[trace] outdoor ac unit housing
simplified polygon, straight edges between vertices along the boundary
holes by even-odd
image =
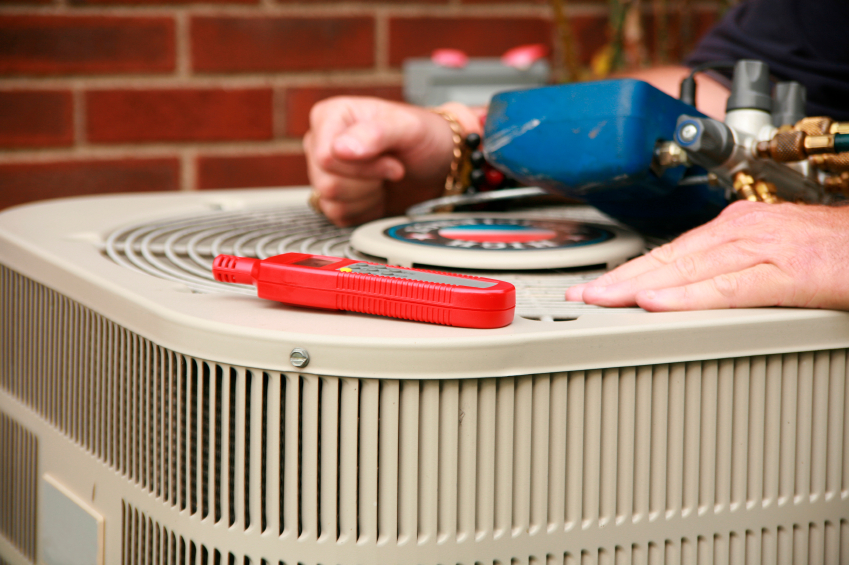
[[[115,259],[111,254],[132,252],[161,263],[154,228],[146,241],[109,238],[127,226],[195,216],[209,222],[248,211],[279,210],[320,223],[307,208],[305,189],[89,197],[33,204],[0,213],[0,563],[201,564],[475,564],[849,563],[849,313],[799,309],[758,309],[670,313],[586,308],[568,322],[520,308],[513,325],[492,331],[455,328],[349,313],[298,309],[235,293],[211,292]],[[299,370],[289,362],[293,348],[307,350],[310,364]]]

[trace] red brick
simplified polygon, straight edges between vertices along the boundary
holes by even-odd
[[[265,140],[273,137],[272,90],[265,88],[253,89],[181,89],[93,91],[86,94],[87,138],[93,142],[213,141],[234,140]]]
[[[73,144],[73,105],[71,93],[67,91],[36,91],[18,90],[18,91],[0,91],[0,147],[38,147],[67,146]]]
[[[294,17],[195,17],[191,23],[191,45],[193,70],[206,72],[292,71],[364,68],[374,66],[374,19],[369,17],[306,18]]]
[[[275,155],[203,156],[198,159],[197,169],[198,189],[238,188],[307,185],[308,181],[304,154],[277,154]]]
[[[136,16],[132,17],[102,16],[16,16],[0,16],[0,73],[44,75],[48,74],[150,72],[165,72],[175,69],[175,26],[172,18]]]
[[[410,4],[414,2],[411,0],[369,0],[369,3],[390,4]],[[450,0],[413,0],[417,4],[447,4]],[[274,0],[279,4],[303,4],[305,0]],[[351,3],[352,0],[320,0],[325,4],[330,4]],[[517,0],[502,0],[507,1],[515,2]],[[545,2],[549,0],[539,0],[537,1]]]
[[[667,57],[665,61],[661,60],[655,35],[656,19],[653,13],[648,14],[643,20],[646,46],[652,58],[656,62],[675,63],[684,58],[698,41],[712,26],[717,15],[713,12],[704,12],[700,11],[692,13],[690,23],[690,28],[692,36],[689,41],[681,35],[684,23],[680,14],[674,13],[669,14],[666,19],[667,49]]]
[[[260,0],[68,0],[72,6],[89,6],[98,5],[102,6],[109,5],[139,5],[194,4],[200,3],[207,4],[258,4]]]
[[[450,48],[461,49],[471,56],[499,56],[509,49],[523,44],[540,43],[551,45],[553,31],[551,22],[540,18],[441,18],[426,17],[422,18],[391,18],[390,23],[390,63],[395,66],[400,66],[405,59],[411,57],[428,57],[436,48]]]
[[[179,163],[177,159],[132,159],[0,164],[0,209],[27,202],[52,198],[94,194],[162,191],[171,191],[179,189]]]
[[[609,40],[608,36],[609,32],[609,25],[607,16],[597,15],[585,15],[571,18],[571,25],[579,62],[583,65],[588,65],[593,57],[600,49],[606,45]]]
[[[549,4],[550,0],[460,0],[461,3],[468,4],[529,4],[534,5],[545,4]],[[607,0],[582,0],[582,2],[603,2]]]
[[[373,96],[396,101],[403,100],[403,87],[387,86],[339,87],[320,87],[298,87],[288,89],[286,93],[285,111],[286,121],[286,135],[294,137],[302,137],[309,128],[309,112],[313,105],[321,100],[334,96],[343,95]]]

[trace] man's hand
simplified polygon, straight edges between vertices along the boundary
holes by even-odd
[[[444,118],[425,109],[375,98],[355,97],[335,97],[316,104],[310,114],[311,129],[303,139],[310,180],[319,197],[319,206],[328,219],[339,225],[353,225],[390,214],[401,214],[409,205],[442,195],[452,156],[453,145],[451,128]],[[457,114],[466,131],[476,131],[480,125],[468,109],[458,104],[449,109]]]
[[[790,306],[849,310],[849,207],[810,206],[791,204],[768,204],[740,201],[731,205],[712,221],[680,236],[675,240],[621,266],[590,283],[573,287],[566,292],[566,300],[613,307],[637,305],[649,311],[687,310],[773,306]]]

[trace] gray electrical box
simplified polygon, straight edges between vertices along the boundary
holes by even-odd
[[[472,58],[463,68],[452,68],[439,65],[428,59],[407,59],[404,64],[404,91],[406,102],[423,106],[436,106],[449,101],[456,101],[472,106],[482,106],[488,104],[493,94],[503,91],[537,87],[548,84],[550,79],[550,65],[545,59],[539,60],[526,69],[519,69],[503,64],[499,58]]]

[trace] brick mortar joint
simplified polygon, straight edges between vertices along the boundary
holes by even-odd
[[[64,3],[44,6],[21,5],[17,6],[0,6],[0,15],[62,15],[172,17],[178,13],[185,13],[191,16],[216,15],[270,15],[315,16],[370,15],[381,12],[414,16],[419,14],[458,15],[514,15],[521,13],[536,15],[552,13],[549,4],[528,5],[519,3],[465,4],[450,3],[437,5],[431,4],[398,5],[388,4],[325,4],[306,6],[301,5],[291,6],[267,3],[261,0],[257,5],[194,5],[190,4],[175,6],[149,5],[129,6],[125,5],[105,6],[71,6]],[[592,12],[609,11],[606,4],[598,2],[570,3],[567,7],[570,14],[584,13],[588,10]],[[708,0],[687,5],[690,12],[714,11],[720,6],[717,0]],[[642,10],[651,12],[655,9],[649,4],[644,4]],[[670,12],[676,11],[673,6],[666,9]]]
[[[259,16],[328,17],[348,16],[352,17],[371,16],[380,12],[396,15],[414,16],[418,15],[467,16],[477,16],[489,14],[511,16],[518,14],[540,15],[551,13],[548,5],[498,4],[452,4],[436,5],[426,4],[404,5],[354,5],[338,4],[304,7],[262,3],[255,5],[233,5],[129,6],[124,5],[108,6],[0,6],[0,15],[88,16],[149,17],[169,18],[181,13],[191,16]],[[569,5],[570,10],[600,7],[597,3]]]
[[[268,75],[247,73],[239,75],[192,75],[185,77],[176,76],[112,75],[101,77],[76,78],[72,77],[29,77],[0,79],[0,91],[30,90],[59,91],[67,91],[78,85],[83,91],[90,92],[109,90],[133,90],[141,88],[160,89],[212,89],[221,88],[225,89],[242,88],[248,89],[306,87],[321,85],[334,86],[396,86],[404,79],[400,69],[390,69],[377,72],[370,69],[362,72],[350,71],[327,72],[321,71],[294,73],[279,75]]]
[[[32,148],[12,150],[0,150],[0,164],[19,164],[48,163],[60,161],[90,161],[128,159],[150,159],[175,158],[185,152],[191,152],[200,157],[302,155],[302,141],[298,138],[286,138],[263,143],[255,142],[231,142],[170,144],[148,144],[136,145],[126,144],[104,145],[89,145],[63,148]]]
[[[175,14],[175,74],[182,79],[191,76],[192,58],[190,19],[186,11],[180,11]]]

